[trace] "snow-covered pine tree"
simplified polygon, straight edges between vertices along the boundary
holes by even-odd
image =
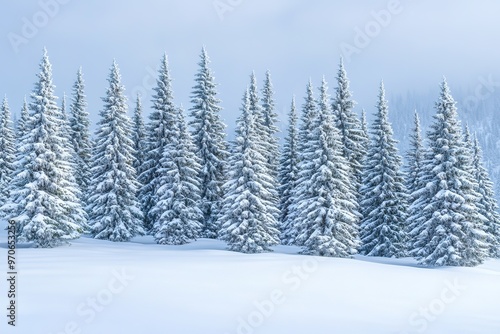
[[[363,143],[363,147],[367,148],[369,144],[370,140],[369,138],[368,125],[365,111],[366,110],[362,109],[361,114],[361,128],[364,140]],[[362,166],[364,163],[364,161],[362,161]],[[365,156],[363,156],[363,160],[364,158]],[[365,154],[366,155],[366,151]]]
[[[362,145],[366,143],[366,138],[363,132],[362,127],[357,115],[353,110],[355,103],[352,99],[352,95],[349,89],[349,82],[343,62],[342,57],[340,60],[338,73],[336,78],[337,82],[336,92],[332,102],[335,123],[340,132],[344,155],[348,161],[353,176],[357,183],[356,188],[358,191],[363,165],[363,159],[366,153],[366,148]]]
[[[420,177],[420,185],[425,185],[411,195],[416,198],[411,207],[412,216],[409,220],[419,228],[414,229],[410,236],[413,240],[411,255],[417,258],[420,264],[428,266],[472,266],[482,263],[487,251],[486,234],[482,229],[482,218],[479,213],[476,203],[478,199],[470,169],[472,165],[467,154],[454,100],[445,79],[441,85],[440,97],[436,104],[437,112],[430,130],[427,134],[429,147],[424,156],[423,167],[424,171]]]
[[[64,92],[63,94],[59,115],[61,123],[61,128],[62,134],[68,142],[66,144],[69,151],[68,153],[71,155],[70,160],[73,165],[75,162],[75,152],[74,147],[71,141],[72,135],[71,137],[71,132],[70,125],[67,112],[67,107],[66,96]],[[74,165],[70,166],[74,169]],[[73,171],[72,174],[76,172],[73,169]]]
[[[269,132],[266,126],[263,109],[260,101],[258,89],[256,76],[254,72],[250,76],[250,85],[248,88],[248,94],[250,114],[251,114],[254,120],[254,129],[256,137],[255,139],[260,141],[266,147],[259,147],[261,155],[265,157],[267,162],[267,153],[270,148],[270,143],[267,141]],[[266,164],[269,169],[269,166],[266,162]]]
[[[171,141],[163,147],[162,157],[158,171],[159,175],[158,188],[155,195],[159,201],[151,208],[151,213],[158,217],[153,229],[156,242],[160,244],[182,245],[198,238],[201,230],[201,222],[203,215],[200,206],[199,171],[201,167],[195,154],[196,150],[186,124],[183,114],[183,110],[178,108],[175,126]]]
[[[284,144],[282,153],[280,157],[279,184],[280,184],[280,213],[281,233],[288,229],[285,223],[289,221],[288,217],[290,212],[293,199],[292,192],[298,177],[298,149],[297,114],[296,112],[295,97],[292,101],[289,116],[287,136]]]
[[[21,149],[25,144],[26,140],[25,139],[30,130],[30,126],[31,118],[28,107],[28,103],[25,96],[24,99],[23,106],[21,110],[21,115],[16,125],[15,138],[14,159],[12,163],[12,169],[11,178],[8,184],[6,189],[2,188],[9,196],[5,197],[0,208],[0,213],[2,216],[2,218],[7,215],[8,211],[12,210],[12,207],[8,208],[9,207],[8,203],[10,198],[10,190],[17,188],[13,182],[14,175],[19,167],[20,161],[24,158],[24,154]]]
[[[64,91],[61,103],[61,109],[60,107],[61,115],[62,119],[69,123],[67,115],[66,100],[66,95]]]
[[[75,154],[75,178],[82,194],[83,203],[86,203],[86,199],[88,195],[88,189],[90,182],[90,171],[92,152],[90,137],[90,128],[89,115],[86,109],[87,105],[85,93],[85,88],[82,71],[81,67],[77,72],[77,77],[73,87],[71,103],[69,112],[70,112],[69,122],[70,128],[70,138]]]
[[[349,165],[344,157],[340,138],[340,134],[333,121],[333,115],[330,108],[326,82],[323,78],[318,105],[318,119],[317,126],[312,134],[313,159],[304,161],[300,174],[306,174],[310,179],[306,186],[298,190],[303,194],[301,199],[297,204],[297,215],[296,219],[300,221],[297,238],[297,243],[304,246],[302,253],[313,255],[340,257],[349,257],[355,254],[358,243],[358,217],[356,191],[351,181]]]
[[[16,220],[17,230],[17,238],[19,242],[33,242],[35,247],[53,247],[72,239],[78,238],[86,223],[85,216],[78,200],[74,195],[76,191],[70,177],[71,166],[65,138],[63,133],[60,110],[57,106],[52,79],[52,70],[46,49],[40,65],[40,72],[32,94],[29,106],[31,112],[24,136],[20,138],[16,159],[14,176],[11,185],[9,202],[1,208],[8,213],[8,219]]]
[[[375,117],[371,127],[371,140],[366,157],[362,175],[362,185],[360,189],[362,218],[360,234],[361,242],[360,253],[369,256],[400,257],[405,255],[406,241],[405,223],[407,212],[407,197],[404,176],[401,170],[402,160],[397,151],[397,141],[393,139],[393,131],[388,119],[388,106],[385,97],[385,91],[383,83],[381,83]]]
[[[199,69],[195,77],[195,85],[192,90],[190,115],[192,119],[189,123],[193,130],[193,138],[196,149],[196,154],[201,164],[200,174],[201,208],[204,217],[202,223],[202,237],[217,238],[219,228],[216,223],[221,207],[222,195],[222,188],[225,181],[225,167],[229,155],[227,144],[225,140],[225,126],[220,117],[220,101],[217,96],[215,79],[209,66],[210,60],[204,47],[200,55]]]
[[[92,235],[97,239],[104,239],[112,241],[127,241],[136,235],[140,235],[144,233],[142,225],[142,215],[136,196],[138,185],[135,171],[133,167],[134,157],[133,143],[131,139],[131,121],[126,114],[127,106],[118,66],[114,60],[108,80],[109,86],[103,100],[104,106],[101,112],[96,133],[96,141],[93,151],[90,188],[87,208],[89,213]]]
[[[135,153],[135,157],[133,165],[138,176],[142,170],[142,167],[145,159],[146,151],[146,142],[145,140],[146,136],[146,132],[143,117],[143,111],[141,99],[139,94],[137,94],[136,101],[133,118],[133,127],[132,136],[133,146]]]
[[[259,97],[256,77],[253,71],[251,77],[249,91],[249,104],[250,112],[253,116],[255,120],[255,130],[256,136],[255,138],[258,142],[256,146],[260,153],[265,159],[265,167],[270,178],[270,182],[267,189],[270,196],[269,201],[273,202],[275,207],[279,207],[279,195],[278,190],[279,186],[277,178],[278,160],[278,156],[273,156],[279,148],[275,145],[277,144],[274,134],[276,128],[274,123],[276,119],[273,112],[274,107],[272,86],[269,73],[266,78],[265,99],[267,106],[267,111],[263,107],[259,102]],[[275,219],[279,221],[279,212],[278,210]]]
[[[158,217],[150,212],[152,208],[158,200],[155,195],[158,188],[158,179],[159,175],[158,170],[162,156],[163,147],[169,143],[172,139],[175,126],[177,112],[173,100],[173,95],[171,85],[171,80],[168,65],[168,59],[166,54],[163,55],[160,66],[152,100],[153,105],[146,128],[146,144],[147,152],[141,173],[139,179],[141,186],[139,197],[144,217],[144,226],[146,230],[155,234],[151,230]]]
[[[9,107],[7,97],[4,97],[0,110],[0,207],[6,203],[9,197],[9,186],[15,170],[14,164],[15,158],[15,138],[11,116],[10,108]]]
[[[283,244],[290,245],[298,243],[296,239],[300,226],[302,223],[297,217],[298,212],[297,207],[298,203],[303,200],[304,193],[302,189],[307,189],[312,175],[311,171],[306,171],[307,164],[314,158],[315,148],[312,144],[315,141],[313,135],[318,126],[318,112],[314,95],[313,86],[310,80],[306,89],[306,94],[305,101],[302,107],[301,120],[299,127],[298,137],[297,154],[298,159],[297,168],[298,170],[297,179],[291,190],[289,211],[287,216],[281,224],[282,230],[281,239]]]
[[[71,141],[71,130],[67,112],[66,111],[66,96],[64,93],[63,95],[61,107],[57,109],[59,122],[60,122],[60,145],[66,150],[60,151],[57,158],[65,163],[60,165],[60,167],[64,172],[65,177],[60,180],[62,188],[66,191],[61,196],[68,207],[67,215],[73,215],[73,220],[79,223],[83,232],[89,232],[88,217],[85,211],[83,197],[84,197],[78,184],[75,178],[77,166],[77,159],[75,150]]]
[[[26,100],[26,97],[24,97],[23,106],[21,110],[21,115],[16,125],[16,142],[26,134],[28,127],[28,122],[30,117],[29,113],[28,104]]]
[[[500,217],[498,204],[493,188],[493,184],[483,163],[482,151],[476,135],[474,137],[471,141],[473,153],[473,173],[477,183],[479,196],[478,207],[481,215],[485,217],[486,219],[484,223],[484,231],[488,234],[489,254],[490,257],[496,258],[500,258]]]
[[[426,151],[421,134],[420,120],[417,112],[415,110],[414,117],[414,126],[410,138],[410,147],[406,155],[405,175],[408,198],[408,211],[406,225],[405,229],[408,236],[407,241],[407,254],[413,256],[416,248],[414,244],[417,236],[421,231],[423,226],[422,221],[421,209],[419,205],[420,199],[420,191],[425,188],[428,178],[424,166],[424,158]]]
[[[472,156],[473,150],[472,152],[473,141],[471,133],[469,127],[468,123],[466,123],[464,128],[463,139],[466,146],[470,151],[470,152]]]
[[[405,165],[406,183],[408,194],[411,194],[422,186],[418,182],[420,173],[422,166],[424,155],[424,151],[423,140],[421,134],[421,130],[419,117],[417,112],[415,110],[414,117],[414,126],[410,135],[410,148],[406,155],[407,164]],[[408,201],[413,202],[414,198],[410,197]]]
[[[257,125],[256,116],[250,108],[249,93],[247,89],[243,99],[242,113],[237,122],[235,144],[229,162],[229,178],[224,187],[224,195],[219,223],[221,227],[220,238],[227,242],[230,250],[246,253],[257,253],[270,251],[270,247],[279,243],[278,221],[274,218],[278,215],[278,210],[274,202],[270,200],[271,194],[268,189],[272,186],[272,179],[269,174],[265,158],[262,154],[259,147],[260,141]]]
[[[279,163],[279,141],[276,135],[279,131],[279,129],[276,125],[278,121],[278,116],[275,111],[274,94],[270,71],[268,70],[265,77],[264,85],[262,89],[262,115],[267,139],[266,140],[268,144],[267,159],[270,169],[271,175],[276,179],[278,175]]]

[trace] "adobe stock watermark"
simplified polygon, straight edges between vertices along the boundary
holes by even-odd
[[[500,86],[500,81],[495,81],[492,74],[489,74],[486,79],[484,76],[480,76],[478,79],[479,82],[474,89],[473,93],[465,98],[462,102],[464,110],[473,111],[479,106],[480,102],[486,100],[491,97],[494,93]]]
[[[437,297],[428,302],[426,305],[422,306],[411,314],[408,319],[408,322],[411,327],[410,330],[400,332],[399,334],[408,334],[423,333],[428,329],[430,324],[446,311],[450,304],[454,303],[468,287],[464,285],[455,278],[452,283],[448,280],[444,281],[445,286]]]
[[[370,14],[371,18],[372,19],[365,23],[363,27],[355,26],[354,29],[354,35],[352,43],[342,42],[340,45],[341,54],[345,61],[349,62],[354,54],[360,54],[362,50],[369,46],[374,39],[379,36],[383,29],[388,27],[392,21],[393,17],[403,13],[403,7],[400,0],[389,0],[385,9],[376,10],[372,10]]]
[[[111,270],[112,277],[108,282],[105,288],[99,290],[96,294],[86,298],[87,299],[76,306],[76,313],[79,318],[67,322],[61,330],[49,334],[79,334],[83,333],[82,329],[85,324],[89,324],[96,318],[99,313],[104,311],[113,301],[115,296],[123,292],[126,287],[133,281],[135,277],[130,276],[123,267],[120,271],[116,270]]]
[[[48,25],[51,19],[52,19],[58,15],[62,6],[67,4],[72,0],[39,0],[38,4],[40,8],[30,16],[21,18],[22,24],[19,32],[8,32],[7,37],[12,48],[15,53],[19,53],[21,45],[26,45],[27,43],[38,35],[39,31]]]
[[[244,0],[213,0],[212,4],[218,16],[220,21],[223,21],[226,14],[226,13],[231,12],[236,8],[242,4]]]
[[[270,318],[275,312],[279,305],[283,304],[285,302],[288,295],[298,290],[304,282],[308,280],[312,274],[318,270],[319,266],[319,260],[312,257],[302,261],[301,265],[295,265],[281,275],[281,282],[287,287],[283,289],[277,288],[272,290],[268,295],[268,297],[262,300],[254,300],[252,310],[247,315],[238,317],[235,331],[231,333],[240,334],[253,334],[257,329],[265,324],[266,320]]]

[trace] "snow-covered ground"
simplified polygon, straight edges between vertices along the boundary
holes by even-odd
[[[490,260],[476,268],[439,268],[429,269],[418,267],[413,259],[384,259],[358,256],[354,259],[323,258],[298,255],[295,247],[277,246],[274,253],[247,255],[226,251],[224,242],[203,239],[185,246],[163,246],[154,244],[150,237],[141,237],[125,243],[115,243],[83,237],[70,245],[52,249],[19,248],[17,252],[18,268],[18,318],[16,327],[7,326],[6,310],[7,290],[6,279],[1,279],[2,312],[1,333],[58,334],[91,333],[174,333],[206,334],[253,333],[287,334],[298,333],[441,333],[500,333],[500,260]],[[2,225],[0,242],[1,264],[6,273],[6,235]]]

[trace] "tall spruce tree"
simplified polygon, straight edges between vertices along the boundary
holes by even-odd
[[[89,232],[88,217],[84,207],[84,197],[80,188],[75,178],[77,166],[76,160],[77,160],[75,151],[71,141],[71,132],[70,125],[66,108],[66,96],[63,92],[61,107],[57,109],[57,115],[60,125],[60,145],[66,149],[59,153],[58,159],[66,163],[59,166],[64,172],[65,178],[61,179],[61,185],[66,191],[61,196],[63,200],[67,202],[67,205],[72,206],[71,210],[67,213],[74,216],[74,220],[79,222],[83,232]]]
[[[287,216],[282,223],[282,233],[281,237],[282,243],[288,245],[297,244],[297,237],[299,228],[302,223],[297,217],[298,212],[297,207],[298,203],[302,200],[305,194],[300,191],[306,187],[313,173],[305,171],[307,164],[314,158],[315,148],[312,144],[315,141],[313,135],[318,125],[318,112],[314,95],[313,86],[310,80],[306,89],[306,95],[304,103],[302,107],[301,118],[298,135],[297,155],[298,159],[297,168],[298,170],[297,179],[291,190],[291,203],[289,207],[289,211]]]
[[[468,184],[470,186],[467,196],[467,200],[475,205],[476,212],[471,212],[471,221],[473,221],[472,228],[467,229],[467,246],[465,254],[465,258],[487,257],[491,245],[493,240],[492,235],[487,232],[488,219],[485,215],[487,212],[481,200],[480,187],[475,176],[474,169],[474,161],[473,140],[467,122],[463,133],[464,153],[460,156],[459,161],[465,168],[466,170],[470,171],[469,175],[465,176],[466,180],[464,183]]]
[[[149,232],[158,219],[158,215],[150,212],[152,208],[158,200],[156,193],[158,189],[158,180],[160,175],[158,170],[164,147],[173,139],[177,112],[173,100],[173,95],[171,85],[171,80],[168,65],[168,59],[166,54],[164,54],[160,66],[152,100],[152,108],[146,130],[146,144],[147,152],[139,180],[142,186],[139,195],[144,216],[144,226]]]
[[[217,238],[219,228],[216,223],[221,208],[222,192],[222,188],[225,181],[225,167],[229,155],[227,145],[225,141],[225,126],[220,117],[220,101],[217,97],[216,85],[214,77],[209,66],[210,60],[204,47],[200,55],[199,69],[195,77],[195,85],[192,90],[191,99],[192,106],[190,110],[190,115],[192,119],[190,124],[193,129],[193,137],[196,148],[196,154],[201,164],[199,179],[200,179],[201,201],[201,209],[203,213],[203,221],[202,236],[209,238]]]
[[[418,234],[422,227],[422,217],[420,214],[420,207],[412,204],[418,202],[420,189],[425,188],[427,175],[424,166],[424,158],[426,153],[426,149],[423,144],[423,139],[421,135],[421,130],[419,117],[417,112],[415,110],[414,117],[414,126],[410,138],[410,147],[406,155],[407,162],[405,168],[406,184],[408,196],[408,210],[406,226],[406,231],[408,236],[407,251],[411,255],[414,251],[413,245],[415,237]]]
[[[66,100],[66,96],[65,92],[63,92],[63,96],[61,100],[61,109],[60,107],[61,112],[61,116],[63,120],[69,124],[67,113],[67,109],[66,104],[67,104]],[[68,128],[65,129],[68,130]]]
[[[221,238],[227,242],[230,250],[246,253],[257,253],[270,251],[270,247],[279,243],[278,221],[274,218],[278,215],[278,209],[270,198],[271,194],[268,189],[273,185],[266,162],[266,158],[262,155],[259,147],[260,141],[256,114],[251,110],[248,90],[243,97],[242,113],[237,122],[235,145],[230,158],[229,179],[224,187],[224,195],[222,210],[219,220],[221,228]]]
[[[71,141],[72,136],[68,117],[66,97],[65,93],[63,93],[59,115],[62,126],[61,130],[66,142],[65,144],[67,147],[71,156],[70,160],[73,165],[72,166],[73,171],[72,174],[76,174],[75,168],[75,164],[76,156],[75,152],[74,147]]]
[[[479,144],[477,137],[474,135],[470,142],[473,151],[472,170],[477,183],[479,198],[477,207],[479,208],[479,213],[486,218],[484,225],[484,230],[487,234],[487,240],[489,248],[488,255],[494,258],[500,258],[500,217],[498,204],[493,188],[493,184],[483,163],[482,150]]]
[[[88,189],[90,182],[90,171],[92,152],[90,137],[90,126],[89,115],[86,109],[87,105],[85,93],[85,85],[84,83],[82,69],[77,70],[77,77],[73,87],[70,109],[69,126],[70,124],[70,138],[75,154],[75,178],[82,194],[83,203],[86,203],[86,199],[88,195]]]
[[[144,233],[142,225],[142,215],[136,196],[138,185],[135,171],[133,167],[134,157],[133,143],[131,139],[131,122],[127,115],[127,103],[118,66],[114,61],[108,78],[109,86],[103,99],[104,106],[100,113],[100,119],[97,125],[96,142],[93,151],[91,174],[90,193],[88,200],[88,206],[92,235],[97,239],[104,239],[112,241],[128,241],[133,237]]]
[[[133,146],[135,153],[135,157],[133,166],[135,169],[138,176],[142,170],[142,167],[145,159],[146,151],[146,133],[143,116],[143,111],[141,99],[139,94],[137,94],[134,112],[133,119],[133,125],[132,136]]]
[[[478,195],[475,191],[475,182],[471,174],[471,157],[467,157],[468,151],[465,146],[454,100],[445,79],[441,85],[440,97],[436,104],[437,113],[434,117],[434,121],[428,134],[429,147],[424,156],[423,167],[424,171],[420,177],[420,189],[416,190],[412,195],[415,199],[411,206],[411,211],[413,215],[410,220],[416,227],[411,231],[412,245],[411,254],[422,264],[428,266],[472,266],[482,263],[487,251],[486,234],[482,229],[483,222],[476,204],[478,200]]]
[[[274,116],[274,103],[272,99],[273,93],[269,73],[266,80],[265,95],[266,111],[260,103],[255,73],[252,73],[250,78],[249,95],[249,104],[250,112],[253,116],[255,121],[255,132],[256,136],[254,140],[258,141],[256,146],[265,160],[264,166],[267,170],[270,180],[268,187],[269,196],[268,200],[271,201],[277,208],[279,205],[279,197],[278,190],[279,186],[277,178],[277,156],[273,156],[278,148],[274,145],[278,143],[274,139],[275,127],[274,122],[276,117]],[[276,215],[275,219],[279,221],[279,211],[276,211]]]
[[[464,128],[463,137],[464,142],[466,145],[467,149],[469,149],[471,154],[473,153],[473,141],[471,133],[469,127],[468,123],[466,123]]]
[[[289,216],[293,199],[292,192],[298,177],[298,149],[297,114],[296,112],[295,97],[292,101],[289,114],[288,129],[280,160],[279,180],[280,188],[280,213],[281,233],[287,230],[286,222],[289,221],[288,216]]]
[[[74,194],[78,191],[71,179],[72,170],[70,161],[70,154],[67,148],[67,140],[64,136],[60,110],[57,106],[52,79],[52,69],[46,50],[44,50],[37,81],[31,96],[31,102],[29,108],[31,112],[25,133],[19,141],[15,165],[16,169],[11,185],[9,202],[1,208],[8,213],[7,217],[16,221],[17,229],[17,238],[19,242],[33,242],[35,247],[53,247],[78,237],[86,225],[86,218],[80,203]]]
[[[407,163],[405,168],[406,176],[406,186],[409,194],[413,193],[414,191],[418,189],[421,185],[418,184],[418,177],[422,167],[424,152],[423,140],[421,134],[421,129],[419,117],[417,112],[415,110],[414,117],[414,126],[411,133],[410,138],[410,148],[406,155]],[[410,202],[414,199],[410,198]]]
[[[388,106],[385,97],[385,88],[381,82],[375,118],[371,127],[371,140],[364,165],[362,177],[362,185],[360,189],[362,218],[360,234],[361,242],[360,253],[368,256],[400,257],[405,255],[406,241],[405,223],[407,211],[407,199],[403,173],[400,171],[402,162],[396,148],[397,142],[393,138],[393,132],[392,127],[388,120]]]
[[[257,82],[256,76],[254,72],[250,76],[250,85],[248,88],[249,110],[254,120],[254,130],[256,135],[255,139],[259,141],[263,146],[259,147],[261,155],[265,157],[266,161],[266,165],[269,170],[269,165],[267,162],[268,152],[271,147],[268,140],[268,136],[269,132],[266,126],[263,109],[260,101]]]
[[[15,138],[11,116],[10,108],[9,107],[7,97],[4,97],[0,110],[0,206],[4,205],[7,201],[9,197],[9,188],[15,169],[14,165],[15,157]]]
[[[366,138],[364,134],[358,117],[353,110],[355,103],[352,99],[352,94],[349,89],[349,81],[344,66],[342,58],[341,57],[337,77],[337,82],[336,93],[333,99],[332,105],[334,113],[334,120],[340,132],[343,149],[343,153],[347,160],[351,169],[354,180],[358,183],[356,186],[358,190],[361,177],[363,158],[366,153],[366,148],[362,145],[366,143]]]
[[[369,144],[370,140],[369,138],[368,125],[366,115],[366,113],[364,109],[362,109],[361,114],[361,129],[363,136],[363,147],[367,148]],[[365,156],[363,156],[363,159],[364,159]],[[365,162],[363,161],[362,165]],[[366,155],[366,151],[365,154]]]
[[[21,110],[21,115],[16,125],[16,143],[26,134],[30,117],[29,113],[28,104],[26,98],[27,97],[24,97],[23,104],[23,106]]]
[[[163,148],[162,157],[158,171],[160,175],[156,195],[158,202],[152,207],[151,212],[159,217],[153,227],[156,243],[163,244],[181,245],[198,238],[201,230],[201,221],[203,216],[200,206],[199,172],[201,168],[195,153],[195,147],[187,128],[182,109],[178,108],[174,132],[171,141]]]
[[[275,178],[277,178],[279,166],[279,142],[276,135],[279,131],[279,129],[276,125],[278,121],[278,116],[275,110],[274,93],[270,71],[266,71],[265,81],[262,90],[262,99],[261,97],[263,124],[266,134],[266,142],[268,143],[267,162],[269,164],[271,175]]]
[[[14,155],[14,159],[12,163],[12,168],[13,168],[9,182],[6,185],[7,188],[2,188],[4,193],[9,195],[3,198],[0,207],[0,214],[3,216],[7,215],[8,211],[13,209],[12,208],[8,209],[8,205],[7,204],[10,198],[10,191],[15,188],[14,184],[12,183],[17,169],[19,166],[19,162],[24,158],[24,154],[22,151],[23,145],[24,147],[26,141],[25,136],[29,133],[29,129],[31,118],[28,107],[28,103],[25,96],[24,98],[23,105],[21,111],[21,115],[16,125],[15,138]]]
[[[358,228],[358,216],[356,194],[355,188],[351,182],[349,166],[344,157],[338,129],[334,126],[328,98],[326,82],[323,78],[318,105],[318,121],[311,138],[311,143],[313,159],[304,161],[299,172],[302,176],[307,176],[310,180],[301,184],[297,191],[303,195],[296,206],[297,218],[301,223],[297,234],[297,243],[304,246],[302,253],[314,255],[340,257],[348,257],[356,253]]]

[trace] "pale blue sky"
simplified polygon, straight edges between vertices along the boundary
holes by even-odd
[[[270,69],[275,87],[278,113],[284,118],[293,95],[297,95],[297,103],[301,105],[308,78],[318,87],[323,74],[327,77],[332,94],[339,56],[349,47],[357,53],[345,54],[347,69],[358,110],[363,107],[371,113],[375,104],[379,80],[383,79],[389,96],[410,91],[418,92],[436,88],[445,74],[451,86],[476,86],[480,77],[497,76],[500,58],[498,17],[500,2],[492,0],[469,1],[433,0],[350,1],[314,0],[193,0],[189,1],[153,0],[132,1],[78,0],[22,0],[3,4],[0,25],[0,94],[7,94],[13,112],[19,112],[23,96],[32,90],[43,47],[47,47],[53,67],[57,95],[69,94],[79,65],[83,67],[92,122],[96,122],[107,83],[108,70],[114,57],[119,64],[128,96],[138,91],[148,94],[143,102],[147,113],[150,105],[149,97],[157,66],[163,53],[168,53],[176,103],[190,108],[189,97],[201,47],[205,45],[210,56],[224,110],[223,115],[231,132],[239,109],[242,94],[249,81],[249,75],[254,69],[261,85],[266,69]],[[359,31],[368,32],[368,37],[359,37]],[[28,24],[34,24],[36,31],[27,29]]]

